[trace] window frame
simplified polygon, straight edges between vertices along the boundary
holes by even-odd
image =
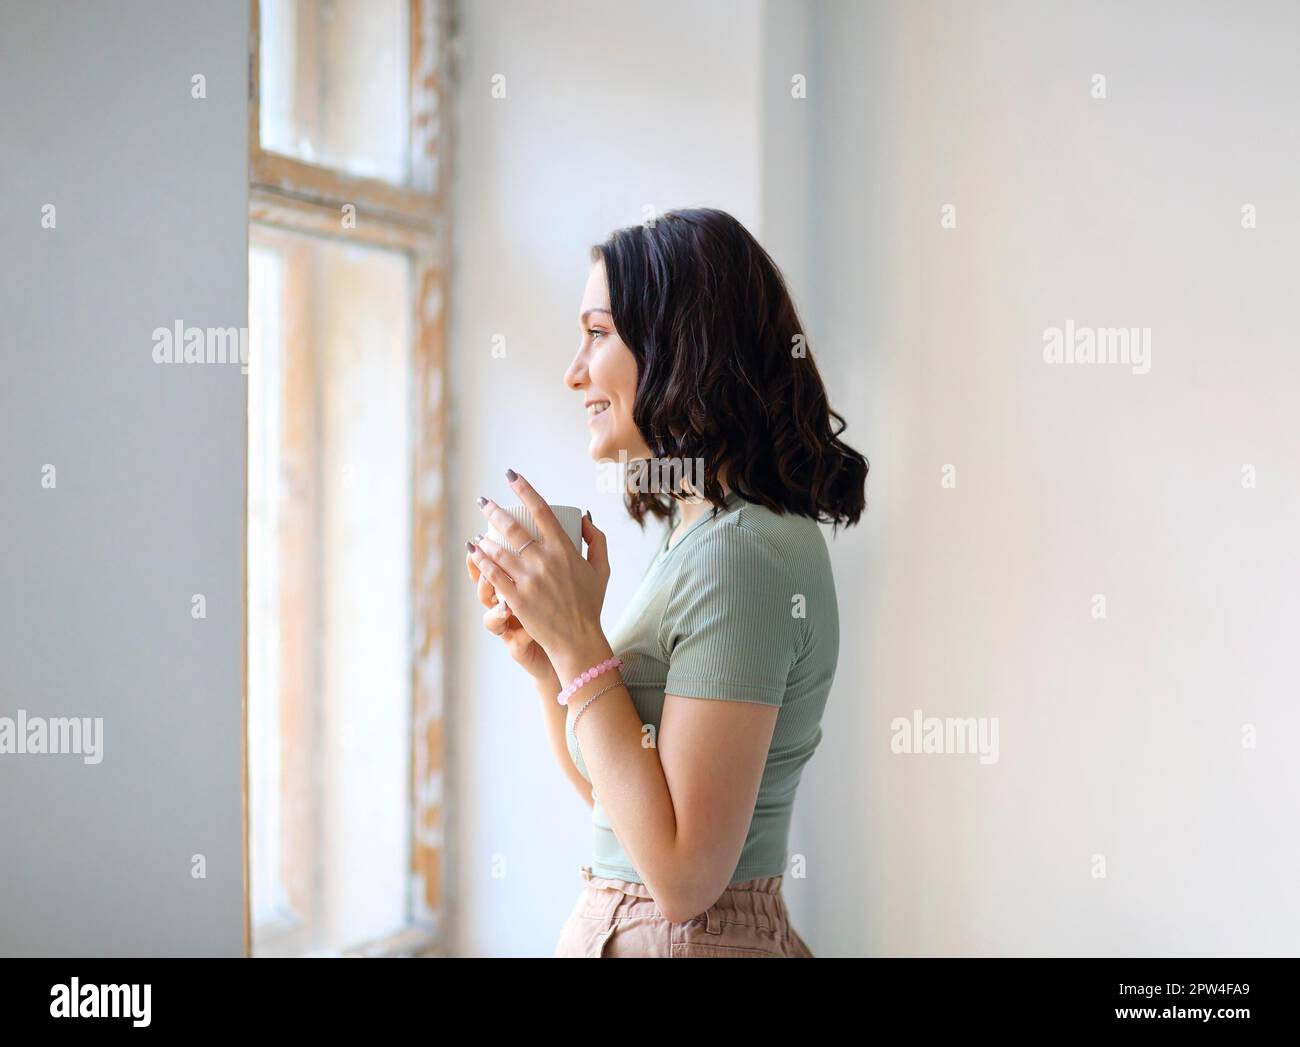
[[[411,265],[413,296],[411,303],[414,413],[410,578],[413,611],[410,815],[411,827],[407,925],[390,936],[349,949],[344,955],[369,956],[436,955],[442,948],[445,870],[444,815],[445,600],[445,519],[442,504],[446,466],[445,366],[448,238],[446,200],[450,128],[448,83],[456,21],[456,0],[410,0],[410,71],[409,186],[359,176],[262,149],[260,139],[260,1],[249,0],[249,224],[406,252]],[[245,956],[252,956],[249,765],[248,760],[248,566],[245,546],[242,661],[242,814]],[[342,228],[342,207],[355,206],[355,228]],[[246,469],[244,520],[247,527],[248,497]]]

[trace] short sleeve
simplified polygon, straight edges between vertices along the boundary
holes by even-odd
[[[720,526],[683,551],[689,553],[679,567],[661,619],[660,640],[669,664],[664,693],[683,696],[745,701],[781,706],[789,676],[801,643],[801,622],[792,612],[795,592],[778,552],[761,536],[737,526]]]

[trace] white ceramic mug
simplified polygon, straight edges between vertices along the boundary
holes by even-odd
[[[549,505],[551,510],[579,553],[582,554],[582,521],[583,511],[577,507],[564,505]],[[534,539],[541,541],[541,535],[528,509],[520,504],[512,507],[503,507],[505,511],[515,518]],[[517,554],[518,550],[513,547],[493,528],[490,526],[485,536],[489,540]]]

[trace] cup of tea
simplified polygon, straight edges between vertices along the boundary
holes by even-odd
[[[550,505],[549,507],[580,555],[582,551],[582,521],[583,511],[577,507],[565,505]],[[502,507],[535,539],[541,541],[542,537],[529,510],[521,504],[510,507]],[[490,527],[485,535],[487,539],[517,554],[519,550],[511,545],[494,528]]]

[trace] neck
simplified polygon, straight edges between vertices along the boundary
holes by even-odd
[[[679,500],[678,504],[681,516],[681,523],[683,527],[688,527],[701,517],[711,511],[712,507],[711,503],[701,494],[695,494],[683,499]],[[729,487],[724,482],[721,487],[725,496],[730,492]]]

